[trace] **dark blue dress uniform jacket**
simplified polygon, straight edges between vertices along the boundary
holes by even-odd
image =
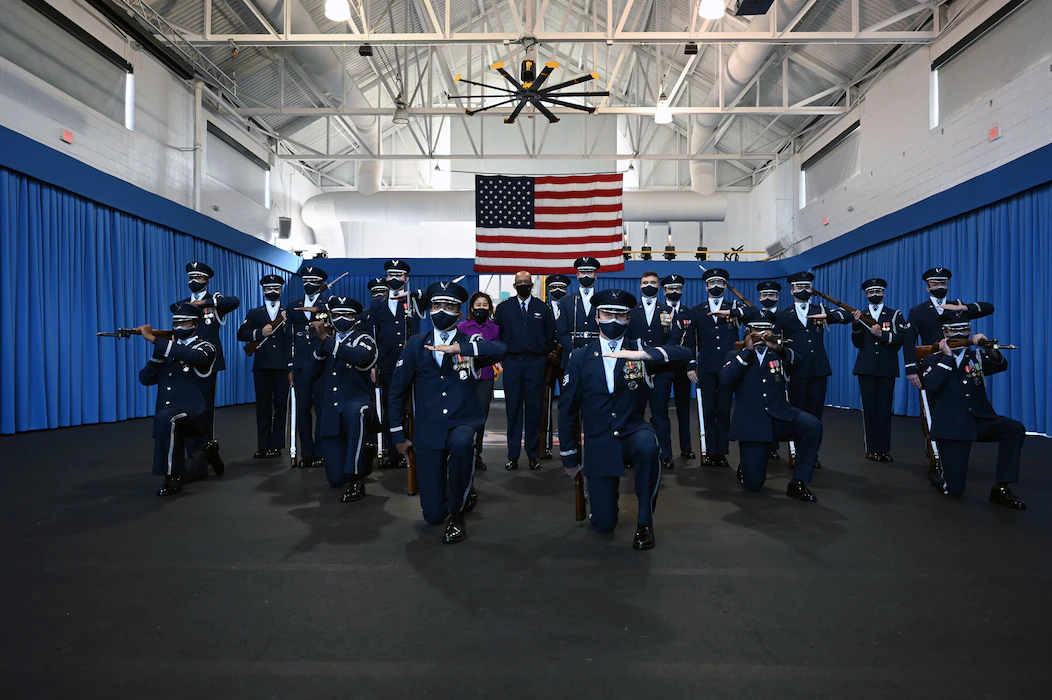
[[[590,306],[591,314],[586,314],[582,300],[579,292],[562,297],[559,301],[560,309],[560,315],[556,325],[556,339],[564,348],[562,363],[563,370],[567,367],[571,354],[575,347],[574,338],[577,338],[576,348],[583,347],[598,338],[598,325],[595,319],[595,306]],[[587,338],[576,335],[582,333],[590,334]]]
[[[393,373],[397,362],[410,336],[416,335],[419,331],[419,319],[414,315],[413,308],[403,300],[397,308],[400,312],[393,315],[389,309],[389,297],[382,297],[373,301],[369,309],[366,329],[373,333],[379,349],[379,360],[377,366],[380,372],[387,374]]]
[[[671,307],[655,300],[655,308],[651,323],[647,324],[644,304],[642,300],[637,307],[631,311],[627,336],[641,340],[646,347],[656,347],[671,344],[680,344],[682,339],[683,331],[680,324],[673,319]],[[672,370],[675,365],[669,364],[651,364],[650,369],[651,374]]]
[[[828,309],[819,304],[810,303],[807,316],[825,312],[828,317],[824,320],[808,319],[806,327],[799,322],[795,301],[790,307],[779,310],[776,314],[777,329],[788,339],[792,340],[798,363],[793,375],[801,378],[822,377],[830,376],[832,372],[825,346],[823,333],[827,324],[853,323],[853,317],[847,312],[841,309]]]
[[[524,321],[521,305],[522,300],[515,296],[507,299],[497,305],[493,320],[500,329],[500,338],[507,346],[507,359],[528,360],[546,356],[555,347],[555,321],[552,313],[545,302],[533,297],[529,301],[527,317]]]
[[[773,442],[772,418],[788,422],[795,419],[800,410],[790,405],[786,395],[786,378],[796,372],[800,362],[799,356],[790,348],[786,348],[784,357],[779,357],[772,349],[766,352],[761,367],[755,350],[743,349],[739,351],[732,351],[726,355],[719,377],[721,383],[734,389],[734,405],[731,418],[729,440],[753,442]]]
[[[677,344],[658,347],[648,347],[638,339],[626,338],[621,349],[643,349],[651,359],[645,362],[617,359],[614,371],[614,393],[609,394],[603,358],[603,341],[597,340],[574,353],[563,379],[559,416],[561,456],[564,468],[572,468],[581,462],[577,433],[573,424],[581,418],[586,446],[583,464],[585,477],[618,477],[624,474],[621,438],[644,429],[652,430],[652,425],[643,418],[651,387],[650,376],[652,363],[672,363],[690,360],[691,350]]]
[[[387,407],[394,443],[404,441],[405,401],[411,386],[415,383],[414,400],[414,433],[410,438],[415,446],[425,449],[445,450],[449,430],[459,426],[470,426],[476,433],[483,428],[486,418],[475,389],[475,378],[466,360],[473,357],[475,370],[500,362],[507,347],[499,341],[486,341],[480,338],[473,339],[463,332],[458,331],[449,339],[449,344],[460,343],[462,362],[457,362],[456,356],[446,355],[440,368],[432,351],[425,349],[424,344],[432,344],[433,334],[413,336],[405,346],[396,364]]]
[[[154,341],[154,350],[150,359],[140,372],[139,379],[144,386],[158,385],[158,391],[153,428],[153,437],[167,437],[171,428],[171,421],[182,413],[201,431],[205,430],[206,401],[204,391],[205,381],[212,375],[217,357],[216,349],[212,344],[194,336],[185,346],[174,340],[163,340],[159,338]]]
[[[288,335],[288,321],[277,328],[265,343],[261,343],[253,356],[253,371],[281,369],[291,370],[290,345]],[[265,306],[261,306],[249,310],[244,321],[238,331],[237,339],[242,342],[258,341],[263,339],[262,330],[267,324],[277,324],[277,320],[271,321],[270,316]]]
[[[699,373],[712,374],[719,373],[727,352],[733,350],[735,342],[740,339],[739,325],[734,319],[739,318],[745,307],[736,300],[721,299],[720,309],[733,311],[731,317],[709,316],[710,310],[708,298],[690,309],[690,322],[685,332],[683,344],[693,350],[697,355],[688,363],[687,370],[696,369]]]
[[[309,324],[316,319],[316,314],[312,312],[310,320],[306,317],[308,313],[294,310],[307,306],[305,296],[293,301],[287,309],[289,330],[288,336],[290,344],[290,360],[292,369],[301,369],[312,363],[314,353],[320,345],[318,338],[311,330]],[[322,307],[328,298],[322,293],[313,304],[315,308]]]
[[[216,351],[216,361],[214,367],[215,372],[226,370],[225,357],[220,336],[222,325],[220,321],[240,306],[240,300],[236,297],[223,295],[216,293],[206,292],[202,299],[213,301],[213,307],[203,307],[204,319],[199,322],[197,330],[197,337],[212,344]],[[188,302],[194,301],[192,296],[182,300]]]
[[[368,372],[376,363],[378,356],[375,340],[369,335],[354,328],[343,342],[338,344],[333,336],[328,336],[312,354],[306,370],[311,380],[318,382],[315,389],[321,393],[320,403],[321,407],[319,419],[321,436],[339,436],[341,427],[340,415],[347,411],[359,412],[363,406],[367,405],[375,410],[373,385]]]
[[[861,328],[858,324],[854,324],[851,337],[853,345],[859,350],[852,374],[881,377],[899,377],[899,365],[898,352],[908,332],[908,326],[900,311],[885,307],[881,310],[880,318],[875,319],[881,327],[882,333],[880,337],[875,336],[866,328]]]
[[[927,302],[911,307],[907,321],[908,332],[903,344],[903,358],[905,365],[906,374],[914,374],[918,372],[917,367],[916,348],[917,344],[926,345],[938,343],[943,337],[941,322],[941,317],[929,297]],[[966,313],[969,319],[975,319],[987,316],[994,312],[994,306],[986,302],[976,302],[966,305],[959,299],[951,301],[947,299],[946,302],[967,306]]]
[[[948,357],[939,352],[929,354],[920,360],[922,386],[928,393],[931,418],[930,439],[937,440],[975,441],[977,437],[974,418],[994,418],[998,417],[987,396],[984,376],[1006,371],[1007,361],[1002,354],[999,361],[994,361],[983,349],[967,348],[959,369],[953,356]]]

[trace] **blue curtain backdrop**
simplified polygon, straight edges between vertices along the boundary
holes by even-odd
[[[0,167],[0,318],[0,432],[5,434],[146,416],[152,414],[156,392],[137,383],[138,371],[147,360],[150,347],[138,337],[122,341],[94,336],[97,331],[149,323],[157,328],[170,328],[169,303],[188,295],[184,266],[190,260],[203,260],[217,272],[211,289],[241,298],[243,307],[230,316],[222,334],[229,369],[218,376],[217,404],[224,405],[254,401],[249,360],[234,337],[246,308],[263,303],[258,280],[264,274],[273,273],[288,277],[287,272],[232,251],[86,199]]]

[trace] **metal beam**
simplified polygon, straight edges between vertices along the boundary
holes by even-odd
[[[670,107],[672,115],[720,114],[735,115],[789,115],[804,116],[845,114],[848,110],[842,106],[820,106],[786,107],[778,105],[774,106],[700,107]],[[387,107],[345,108],[341,107],[279,108],[260,108],[247,107],[234,110],[241,116],[268,116],[279,115],[319,117],[329,115],[352,116],[390,116],[391,109]],[[656,107],[611,106],[597,109],[594,114],[601,115],[617,114],[626,115],[654,116]],[[456,107],[439,107],[421,108],[413,107],[412,116],[464,115],[464,110]],[[511,113],[511,109],[494,109],[473,116],[472,118],[504,117]],[[550,110],[555,114],[583,115],[583,111],[562,107],[554,107]]]
[[[357,154],[332,154],[316,155],[311,153],[301,154],[278,154],[278,158],[284,160],[325,161],[352,161],[371,160],[394,161],[416,161],[436,159],[443,160],[477,160],[489,158],[507,160],[614,160],[636,159],[669,161],[695,161],[700,160],[713,161],[767,160],[779,157],[774,153],[760,153],[738,154],[712,153],[699,157],[688,154],[650,154],[631,158],[626,154],[596,154],[564,153],[534,154],[520,153],[514,154],[494,153],[488,154],[484,152],[480,156],[473,153],[437,154],[432,157],[426,155],[410,154],[385,154],[379,157]]]

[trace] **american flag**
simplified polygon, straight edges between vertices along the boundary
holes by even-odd
[[[573,262],[580,256],[589,255],[600,260],[603,272],[622,270],[622,173],[586,175],[530,177],[488,176],[475,175],[476,249],[475,272],[513,273],[524,269],[536,274],[574,274]]]

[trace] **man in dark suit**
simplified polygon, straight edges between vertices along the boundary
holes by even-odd
[[[249,311],[237,334],[237,339],[244,343],[259,342],[253,356],[253,374],[256,399],[257,449],[253,457],[257,459],[279,457],[285,445],[285,428],[288,394],[293,379],[286,317],[287,311],[280,302],[284,280],[276,275],[270,274],[262,277],[260,281],[265,299],[264,304]]]
[[[589,344],[598,337],[598,329],[593,311],[592,299],[596,277],[601,265],[598,260],[590,256],[584,256],[577,259],[574,264],[577,274],[579,285],[578,291],[561,299],[557,323],[557,341],[563,346],[563,370],[567,367],[572,352]]]
[[[207,264],[197,261],[193,261],[185,265],[191,296],[183,300],[201,309],[203,313],[203,317],[197,328],[197,337],[210,343],[216,349],[216,360],[212,372],[205,380],[204,386],[207,414],[205,418],[206,432],[188,439],[187,449],[191,452],[203,451],[207,444],[210,453],[214,453],[218,461],[222,463],[219,453],[219,445],[215,438],[215,403],[216,385],[218,373],[226,369],[225,358],[220,333],[227,315],[239,307],[241,301],[236,297],[209,291],[208,286],[215,273]],[[193,481],[207,476],[207,467],[203,473],[189,471],[185,476],[184,482]]]
[[[320,415],[323,394],[315,390],[315,384],[307,367],[312,363],[313,355],[320,345],[318,337],[311,329],[310,325],[315,319],[315,311],[298,311],[302,308],[324,310],[327,273],[319,267],[307,266],[300,272],[303,282],[304,296],[293,301],[288,310],[289,333],[293,380],[293,389],[296,395],[296,433],[300,443],[299,461],[298,466],[303,468],[323,466],[325,460],[315,454],[318,437],[315,430],[314,417]]]
[[[530,470],[540,470],[540,423],[546,361],[555,344],[555,321],[547,304],[532,296],[533,282],[529,271],[519,271],[515,276],[516,296],[506,299],[497,306],[494,319],[500,330],[500,339],[507,349],[502,363],[504,368],[503,383],[507,413],[507,425],[508,459],[504,469],[517,470],[524,434],[526,451]]]
[[[647,270],[640,279],[641,303],[630,311],[629,337],[640,339],[647,347],[657,347],[679,342],[681,332],[673,321],[671,308],[657,300],[659,289],[659,279],[657,273]],[[674,365],[655,365],[650,368],[652,385],[649,396],[651,420],[656,432],[660,448],[660,463],[663,468],[671,470],[674,466],[671,442],[671,425],[668,408],[674,374]]]
[[[384,267],[387,274],[386,281],[389,291],[385,296],[374,299],[368,313],[367,323],[379,349],[379,359],[374,371],[375,379],[379,382],[382,401],[386,409],[396,363],[409,338],[419,332],[420,313],[417,305],[418,295],[406,291],[410,266],[406,261],[393,259],[386,262]],[[389,413],[382,411],[382,425],[388,459],[384,467],[396,467],[405,463],[391,446]]]
[[[683,343],[697,354],[688,367],[688,378],[699,387],[702,404],[699,408],[705,422],[707,453],[704,464],[711,466],[728,467],[729,463],[726,456],[729,451],[729,434],[732,391],[720,383],[719,374],[726,354],[734,349],[734,344],[739,338],[739,321],[745,307],[735,299],[726,299],[725,294],[729,274],[725,269],[714,268],[704,271],[702,278],[708,293],[707,301],[692,308],[690,324]]]
[[[810,414],[820,420],[824,409],[828,378],[832,373],[823,338],[829,324],[847,324],[854,320],[851,314],[841,309],[827,309],[820,304],[811,303],[814,275],[809,272],[798,272],[788,277],[795,304],[777,312],[776,321],[779,330],[791,341],[799,363],[789,383],[789,399],[793,406]],[[820,462],[816,459],[814,468],[821,468]]]
[[[692,451],[691,436],[691,407],[692,383],[688,375],[687,363],[675,363],[673,371],[672,391],[678,427],[678,439],[682,458],[689,460],[696,459],[696,454]],[[681,275],[672,274],[663,278],[661,282],[666,304],[670,310],[672,321],[682,339],[690,322],[690,308],[681,302],[686,280]]]
[[[219,476],[224,472],[222,461],[218,459],[218,450],[212,442],[202,449],[189,449],[191,439],[207,434],[207,381],[214,371],[217,352],[212,344],[196,336],[203,314],[200,308],[182,300],[171,305],[173,320],[173,337],[169,339],[157,338],[149,324],[138,328],[143,339],[153,345],[152,355],[139,374],[140,383],[146,386],[158,385],[153,430],[155,445],[152,474],[165,477],[157,494],[160,498],[181,492],[184,477],[189,473],[207,471],[206,462],[211,464]]]
[[[320,321],[314,321],[312,330],[318,341],[304,370],[308,380],[316,384],[316,393],[322,397],[318,413],[319,447],[325,458],[323,462],[329,484],[332,488],[348,485],[340,500],[345,503],[360,500],[365,494],[364,479],[367,475],[370,456],[365,449],[368,429],[375,411],[373,385],[369,372],[376,363],[377,351],[374,339],[359,325],[357,316],[363,309],[357,300],[343,296],[333,296],[327,300],[325,308],[329,315],[327,327]]]
[[[475,388],[475,370],[499,362],[505,353],[505,345],[498,341],[473,340],[457,329],[462,306],[470,297],[464,288],[453,282],[436,282],[427,288],[433,331],[413,337],[408,341],[397,362],[387,407],[391,420],[392,439],[402,455],[415,445],[421,507],[425,521],[435,526],[449,517],[443,540],[448,544],[459,542],[466,536],[464,514],[474,508],[478,498],[472,485],[476,458],[475,439],[485,423],[485,415]],[[404,429],[405,407],[412,388],[416,413],[411,443]]]
[[[922,383],[930,398],[931,420],[930,438],[937,441],[944,471],[943,494],[959,497],[964,492],[970,451],[973,442],[999,442],[996,470],[996,483],[989,494],[992,503],[1019,510],[1025,509],[1026,505],[1011,492],[1010,484],[1018,482],[1021,449],[1025,438],[1025,427],[1019,421],[996,414],[986,393],[985,376],[1007,370],[1007,360],[997,347],[984,348],[985,336],[980,334],[971,335],[970,315],[968,311],[955,310],[944,312],[940,318],[944,337],[938,344],[938,350],[920,360]]]
[[[818,449],[822,438],[823,426],[817,418],[790,405],[786,397],[786,382],[799,363],[798,355],[790,348],[783,346],[773,333],[775,322],[773,315],[764,310],[753,307],[744,311],[743,320],[746,325],[744,349],[728,352],[719,376],[722,385],[734,390],[734,406],[730,429],[730,439],[738,441],[740,454],[739,479],[747,491],[759,491],[765,482],[770,444],[775,441],[795,440],[797,450],[794,471],[787,489],[787,496],[813,503],[817,499],[807,486],[811,479]]]
[[[901,312],[885,306],[886,281],[880,278],[871,278],[862,283],[867,300],[869,318],[877,323],[870,325],[858,320],[853,326],[852,343],[859,350],[853,372],[858,378],[863,410],[866,457],[872,461],[893,462],[890,452],[891,424],[895,380],[899,375],[898,351],[908,330],[906,322]]]
[[[610,289],[594,294],[594,313],[600,337],[574,354],[563,379],[563,393],[560,403],[560,445],[564,469],[571,478],[583,470],[588,483],[592,527],[599,532],[611,532],[617,524],[619,483],[627,461],[634,464],[638,515],[633,547],[642,550],[654,547],[653,513],[660,481],[659,447],[654,426],[644,420],[644,410],[652,389],[648,364],[689,360],[690,350],[677,344],[649,348],[640,339],[628,337],[629,316],[636,303],[634,296],[622,290]],[[584,460],[580,453],[579,422],[584,424]]]

